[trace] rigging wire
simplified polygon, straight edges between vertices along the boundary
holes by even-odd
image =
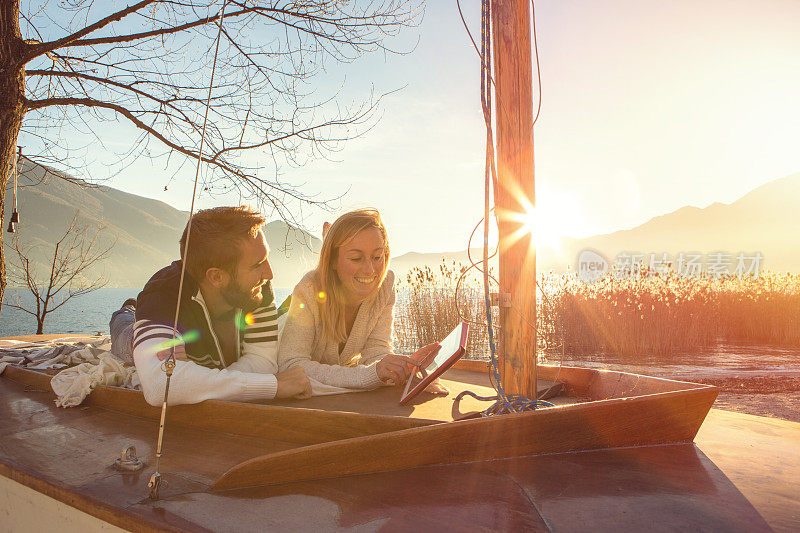
[[[535,126],[540,114],[542,102],[542,87],[538,48],[538,42],[536,33],[535,10],[535,4],[534,0],[531,0],[531,10],[532,32],[536,65],[536,70],[538,87],[537,96],[537,111],[534,119],[532,123],[532,127]]]
[[[168,397],[171,377],[176,365],[174,352],[176,343],[181,336],[178,332],[177,327],[186,268],[186,259],[191,235],[191,231],[201,164],[205,142],[206,130],[210,105],[214,84],[214,80],[222,31],[222,24],[228,0],[224,0],[217,21],[218,29],[206,103],[197,160],[196,173],[194,180],[192,197],[183,252],[176,306],[173,324],[173,336],[168,357],[164,363],[164,367],[166,375],[166,382],[160,420],[156,454],[156,460],[155,471],[148,482],[148,486],[151,499],[158,499],[161,477],[159,470],[162,448]]]

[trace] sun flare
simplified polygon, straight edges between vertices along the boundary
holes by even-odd
[[[563,235],[560,231],[556,220],[553,215],[536,208],[526,200],[521,203],[524,211],[507,213],[508,219],[519,224],[519,228],[509,236],[510,242],[513,243],[526,236],[532,235],[532,239],[537,248],[547,247],[557,250],[561,248],[561,240]]]

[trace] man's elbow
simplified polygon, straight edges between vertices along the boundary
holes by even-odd
[[[144,398],[148,404],[156,407],[161,406],[164,400],[164,396],[165,386],[150,382],[142,381],[141,385]]]
[[[141,385],[141,390],[145,400],[149,405],[156,406],[161,406],[164,400],[164,396],[166,385],[166,375],[158,368],[153,369],[143,365],[136,365]]]

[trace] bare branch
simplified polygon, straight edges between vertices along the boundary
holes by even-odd
[[[157,1],[158,0],[140,0],[140,2],[107,16],[100,20],[58,40],[32,45],[23,63],[26,63],[35,57],[42,55],[67,45],[93,32],[136,12],[144,7]]]
[[[102,44],[112,44],[125,43],[155,37],[165,36],[185,31],[186,30],[211,23],[215,23],[222,18],[226,19],[238,17],[252,11],[251,9],[243,9],[243,10],[227,13],[222,17],[218,14],[201,19],[174,26],[169,26],[146,32],[117,36],[113,36],[90,39],[84,39],[71,42],[67,46],[73,47],[78,46],[94,46]]]

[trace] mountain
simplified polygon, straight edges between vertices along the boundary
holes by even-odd
[[[18,203],[21,221],[16,235],[24,247],[39,247],[33,258],[44,269],[54,245],[78,210],[80,223],[95,227],[103,226],[103,240],[117,240],[109,259],[88,275],[104,275],[110,279],[109,287],[141,287],[154,272],[178,257],[178,240],[189,215],[162,202],[130,194],[102,185],[92,186],[48,168],[22,160]],[[800,271],[800,248],[793,239],[800,234],[800,177],[800,173],[764,184],[731,204],[715,203],[705,208],[687,207],[654,218],[635,228],[583,239],[566,239],[560,250],[540,249],[537,258],[538,268],[560,270],[575,263],[581,250],[594,249],[612,262],[619,253],[667,254],[674,259],[679,252],[708,254],[719,252],[735,255],[742,252],[750,257],[759,251],[764,258],[761,267],[776,271]],[[275,274],[274,287],[290,288],[316,264],[321,243],[319,239],[282,221],[273,221],[264,226],[264,232],[272,251],[270,258]],[[468,263],[466,251],[436,253],[410,253],[392,258],[391,267],[402,281],[409,270],[418,266],[428,266],[437,272],[442,261]],[[7,190],[5,228],[12,210],[11,184]],[[4,233],[7,258],[14,254],[9,234]],[[481,249],[472,249],[472,257],[477,260],[481,258]]]
[[[619,253],[666,254],[673,260],[681,253],[700,253],[706,259],[708,255],[720,252],[733,256],[743,253],[747,258],[759,253],[763,256],[761,268],[777,271],[800,271],[800,248],[795,239],[800,233],[800,173],[766,183],[730,204],[715,203],[705,208],[687,206],[670,213],[656,217],[632,229],[581,239],[565,239],[561,251],[543,250],[539,253],[538,262],[541,268],[563,269],[564,264],[574,265],[581,250],[591,249],[598,252],[612,263]]]
[[[466,250],[453,252],[427,253],[411,252],[391,258],[391,268],[395,273],[398,280],[405,280],[409,271],[415,268],[430,267],[435,273],[439,273],[439,269],[443,262],[450,265],[454,262],[467,267],[470,263],[470,255],[473,261],[478,262],[482,260],[482,248],[471,248],[469,256]],[[497,258],[496,256],[490,260],[490,267],[496,272],[498,267]],[[491,255],[493,250],[489,250]]]
[[[165,203],[131,194],[103,185],[91,185],[23,158],[21,162],[18,195],[18,207],[20,218],[16,235],[4,233],[4,245],[9,270],[16,255],[12,245],[12,237],[18,237],[23,248],[33,248],[32,258],[43,274],[51,258],[55,243],[62,236],[77,211],[79,224],[92,228],[92,233],[102,225],[101,242],[116,241],[109,258],[96,268],[87,273],[87,277],[106,276],[109,280],[108,287],[141,287],[154,272],[179,257],[178,241],[188,219],[188,213],[174,208]],[[276,276],[274,287],[292,287],[304,273],[315,265],[321,241],[298,228],[291,227],[282,221],[273,221],[264,226],[264,232],[272,251],[270,257]],[[4,231],[13,208],[12,190],[10,182],[6,194]]]
[[[619,253],[638,254],[667,254],[673,265],[678,254],[698,253],[705,256],[719,252],[732,256],[731,271],[735,268],[737,254],[742,253],[749,258],[759,252],[764,257],[759,267],[775,271],[800,272],[800,246],[794,241],[800,233],[800,173],[766,183],[730,204],[715,203],[705,208],[687,206],[670,213],[658,216],[634,228],[582,239],[563,239],[560,249],[540,248],[537,252],[537,269],[564,271],[568,265],[575,266],[580,252],[589,249],[600,253],[612,264]],[[409,253],[392,259],[392,267],[400,279],[405,279],[405,274],[415,266],[428,266],[436,272],[443,260],[449,263],[454,260],[468,266],[467,252],[463,251],[432,253]],[[472,249],[472,259],[479,260],[482,253],[480,249]]]

